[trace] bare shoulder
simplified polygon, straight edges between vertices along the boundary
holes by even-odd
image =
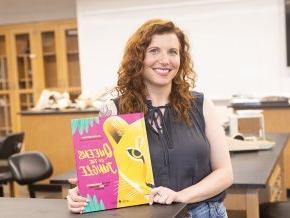
[[[210,114],[211,113],[215,111],[215,106],[212,100],[209,99],[205,97],[204,100],[203,105],[203,109],[204,115]]]
[[[206,124],[206,126],[213,126],[217,127],[217,125],[220,125],[221,127],[221,119],[220,115],[217,110],[216,106],[214,105],[213,101],[207,98],[204,98],[203,109],[203,113]]]

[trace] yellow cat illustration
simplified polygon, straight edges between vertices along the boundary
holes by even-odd
[[[129,125],[125,120],[118,116],[112,116],[105,121],[103,127],[106,135],[113,148],[115,159],[118,166],[119,180],[118,184],[116,184],[116,191],[118,191],[118,207],[130,206],[130,205],[146,203],[148,202],[148,195],[150,194],[150,190],[154,183],[149,151],[144,120],[144,117],[138,120]]]

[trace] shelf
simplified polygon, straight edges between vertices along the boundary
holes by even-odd
[[[0,91],[0,101],[2,99],[8,99],[9,95],[9,92],[7,91]],[[5,92],[6,92],[6,93],[5,94]],[[8,100],[6,100],[6,101],[7,101]]]
[[[0,131],[11,131],[11,127],[4,127],[0,126]]]
[[[11,106],[9,105],[11,104],[3,105],[0,104],[0,109],[9,110]]]
[[[29,54],[19,54],[18,53],[17,58],[29,58],[29,60],[31,56],[30,52]]]
[[[64,88],[54,87],[48,87],[50,88],[45,88],[46,90],[53,91],[62,92],[66,92],[62,89]]]
[[[77,92],[81,91],[81,88],[78,86],[74,87],[70,87],[66,89],[70,92]]]
[[[70,50],[72,51],[67,51],[67,54],[70,55],[78,55],[79,53],[79,51],[77,50]]]
[[[9,82],[5,79],[0,79],[0,90],[9,90]]]
[[[2,100],[3,102],[0,101],[0,107],[3,108],[7,108],[5,107],[9,108],[11,106],[9,102],[7,100],[3,99]],[[1,99],[1,98],[0,97],[0,99]]]
[[[10,108],[12,106],[10,104],[2,105],[0,103],[0,108]]]
[[[11,105],[10,104],[6,102],[3,104],[0,102],[0,108],[10,108]],[[4,104],[5,104],[5,105],[4,106]]]
[[[19,90],[20,97],[25,96],[32,96],[33,94],[33,92],[24,90],[21,92]]]
[[[20,77],[19,82],[32,82],[32,78],[21,78]]]
[[[46,57],[52,57],[56,56],[56,53],[54,52],[47,52],[43,53],[43,56]]]
[[[22,83],[19,84],[19,90],[31,90],[32,86],[31,84],[27,84],[22,82]]]
[[[31,89],[19,89],[19,93],[22,94],[32,94],[33,92],[33,90]]]
[[[20,105],[25,107],[29,107],[29,108],[33,107],[33,103],[31,102],[21,102]]]
[[[0,97],[1,99],[1,95],[6,95],[10,93],[10,91],[8,90],[1,90],[0,88]]]

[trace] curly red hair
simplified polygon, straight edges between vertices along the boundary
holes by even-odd
[[[196,75],[193,69],[193,66],[189,51],[190,47],[187,39],[183,31],[176,26],[173,22],[159,19],[154,19],[146,22],[130,37],[126,45],[123,57],[118,73],[118,80],[116,88],[119,94],[119,113],[126,113],[143,112],[146,114],[148,110],[146,104],[147,91],[142,79],[143,63],[146,50],[150,43],[153,35],[158,34],[175,33],[178,38],[180,45],[180,67],[175,77],[172,82],[172,89],[169,98],[171,106],[176,115],[177,120],[184,120],[188,125],[191,119],[190,117],[191,101],[194,99],[190,93],[189,88],[193,88],[195,84]]]

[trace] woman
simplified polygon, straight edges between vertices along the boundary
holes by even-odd
[[[183,32],[170,21],[155,19],[145,23],[132,35],[127,44],[118,74],[119,74],[117,89],[119,93],[119,97],[104,107],[112,113],[119,113],[144,112],[153,171],[156,188],[152,188],[150,196],[150,203],[170,204],[174,202],[181,202],[189,204],[189,217],[227,217],[226,211],[222,203],[225,195],[223,191],[232,184],[233,176],[230,158],[223,130],[219,122],[212,102],[203,98],[203,94],[189,91],[189,87],[194,87],[195,77],[190,56],[188,42]],[[77,187],[70,190],[67,198],[69,209],[73,212],[81,212],[86,203],[86,199],[79,196]]]

